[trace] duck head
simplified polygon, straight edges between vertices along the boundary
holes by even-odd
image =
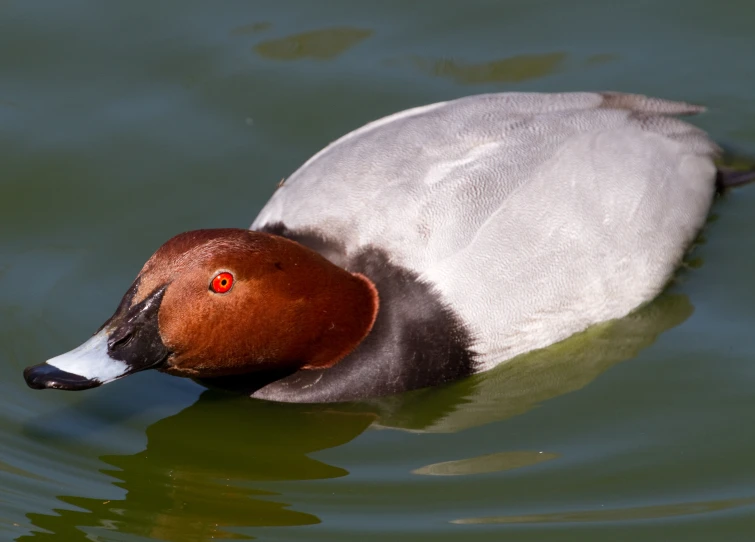
[[[76,390],[92,388],[139,371],[153,368],[174,375],[195,378],[210,378],[270,370],[281,371],[330,367],[352,351],[370,331],[378,311],[378,293],[369,279],[336,266],[315,252],[284,237],[241,229],[217,229],[186,232],[168,240],[146,263],[114,313],[90,339],[76,349],[26,369],[23,375],[30,388]]]

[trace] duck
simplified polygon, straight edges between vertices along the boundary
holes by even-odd
[[[654,299],[666,287],[704,225],[717,190],[754,179],[716,167],[720,149],[703,130],[678,118],[703,112],[702,106],[634,94],[611,92],[528,93],[505,92],[470,96],[409,109],[366,124],[326,146],[280,184],[249,228],[204,229],[180,233],[163,244],[144,265],[111,317],[80,347],[24,370],[25,381],[33,389],[85,390],[151,369],[271,401],[310,403],[356,401],[440,385],[489,370],[526,353],[545,348],[600,323],[624,317]]]

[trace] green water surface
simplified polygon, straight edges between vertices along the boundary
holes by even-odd
[[[145,260],[166,238],[191,228],[248,226],[281,179],[334,138],[371,120],[408,107],[480,92],[512,90],[623,90],[703,103],[711,109],[693,121],[742,154],[755,155],[755,2],[732,1],[313,1],[68,1],[0,0],[0,540],[190,541],[228,539],[335,541],[698,541],[755,540],[755,186],[742,189],[717,202],[708,227],[688,266],[661,299],[622,321],[602,325],[553,348],[526,356],[489,373],[443,388],[350,405],[280,405],[208,391],[191,382],[150,371],[82,394],[29,390],[22,380],[22,369],[78,345],[109,316]]]

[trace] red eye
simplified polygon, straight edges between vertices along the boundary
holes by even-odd
[[[228,272],[222,272],[213,278],[211,283],[210,288],[213,292],[222,294],[228,292],[231,288],[233,284],[234,279],[232,274]]]

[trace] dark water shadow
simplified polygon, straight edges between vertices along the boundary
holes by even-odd
[[[344,444],[363,432],[374,420],[374,415],[332,411],[316,407],[268,403],[206,391],[196,403],[177,414],[154,423],[146,431],[148,442],[145,450],[135,454],[104,456],[99,458],[112,467],[101,471],[117,480],[114,484],[128,491],[123,500],[104,501],[100,499],[74,496],[59,496],[60,500],[81,510],[56,510],[58,515],[28,514],[29,520],[37,527],[55,535],[38,532],[18,539],[86,540],[87,527],[110,528],[120,532],[161,540],[186,541],[248,537],[227,530],[234,526],[300,526],[320,523],[319,518],[309,513],[292,509],[273,492],[253,486],[257,483],[277,481],[330,479],[348,475],[347,470],[310,458],[307,454]]]
[[[415,56],[403,58],[388,58],[382,62],[387,67],[399,67],[408,66],[428,76],[448,79],[459,85],[514,84],[526,82],[568,71],[589,69],[618,61],[621,57],[614,53],[599,53],[581,58],[563,51],[552,51],[554,52],[522,54],[481,62],[477,62],[451,57],[438,58]]]
[[[612,365],[631,358],[655,340],[659,333],[684,321],[694,310],[685,296],[668,294],[622,320],[603,324],[548,349],[524,355],[491,372],[441,388],[351,404],[315,405],[278,404],[206,390],[197,402],[177,414],[154,423],[146,430],[147,448],[137,454],[104,456],[99,458],[112,467],[101,471],[117,480],[114,484],[128,491],[123,499],[110,501],[78,496],[57,497],[80,510],[57,510],[55,514],[27,514],[34,526],[56,535],[37,533],[19,539],[54,537],[58,540],[84,540],[87,529],[109,529],[155,539],[189,541],[216,538],[245,538],[232,530],[245,527],[309,525],[321,522],[311,511],[292,509],[285,495],[270,491],[284,481],[315,481],[348,476],[348,470],[309,457],[313,452],[344,445],[373,425],[414,431],[453,432],[518,415],[549,399],[584,387]],[[419,469],[418,474],[452,475],[498,471],[524,466],[555,458],[508,454],[491,455]]]
[[[479,63],[470,63],[459,60],[449,59],[432,60],[423,58],[415,58],[411,61],[417,69],[429,75],[451,79],[460,84],[507,83],[516,83],[540,78],[556,73],[562,69],[567,58],[567,53],[561,52],[522,55]]]
[[[373,30],[348,27],[337,27],[327,29],[315,30],[277,39],[271,39],[259,43],[254,47],[254,51],[261,56],[270,60],[287,61],[305,59],[328,60],[336,57],[353,47],[373,34]]]

